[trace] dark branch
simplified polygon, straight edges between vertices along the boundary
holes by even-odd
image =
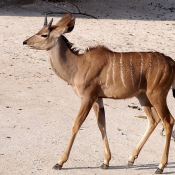
[[[48,4],[51,6],[58,8],[67,12],[70,12],[64,8],[61,7],[53,4],[54,3],[49,3],[48,1],[44,2]],[[52,12],[52,14],[53,14],[53,13]],[[61,14],[62,14],[62,13],[61,12]]]
[[[98,19],[94,16],[89,14],[83,13],[70,12],[73,14],[78,15],[82,15],[91,17],[95,19]],[[52,14],[66,14],[68,12],[54,12],[50,11],[46,13],[47,15]]]
[[[86,13],[86,8],[84,13],[82,12],[81,11],[77,4],[71,2],[65,1],[65,3],[70,4],[76,7],[78,11],[79,12],[71,12],[72,14],[81,15],[88,16],[92,18],[97,19],[95,16],[91,15]],[[48,15],[49,14],[67,14],[65,13],[70,12],[64,8],[60,7],[61,6],[54,5],[51,3],[47,2],[48,4],[52,6],[60,9],[64,11],[60,12],[55,12],[51,11],[45,13]]]

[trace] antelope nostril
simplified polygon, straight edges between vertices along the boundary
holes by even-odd
[[[27,41],[25,41],[24,40],[23,45],[27,44]]]

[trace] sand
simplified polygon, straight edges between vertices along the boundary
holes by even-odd
[[[153,174],[157,167],[161,158],[163,150],[165,137],[160,136],[162,126],[160,123],[145,145],[134,165],[130,170],[126,168],[128,159],[132,151],[146,130],[147,124],[147,119],[138,118],[135,116],[145,116],[143,110],[129,108],[128,105],[135,105],[141,107],[136,99],[118,100],[104,99],[106,113],[107,127],[107,132],[112,155],[109,170],[102,170],[98,168],[103,162],[103,146],[100,132],[99,132],[93,110],[88,116],[77,136],[71,152],[69,160],[65,164],[61,171],[52,170],[52,166],[58,161],[66,146],[70,135],[73,122],[78,112],[80,104],[80,100],[75,94],[72,88],[54,74],[51,68],[49,60],[45,51],[36,51],[23,46],[22,42],[29,37],[39,31],[43,24],[44,17],[44,13],[49,10],[55,10],[55,8],[38,2],[32,5],[18,6],[0,7],[0,119],[0,175],[27,175],[31,174],[40,175],[108,175],[148,175]],[[81,15],[75,15],[76,19],[76,24],[74,30],[65,36],[78,47],[83,50],[87,47],[102,44],[114,51],[122,52],[129,51],[159,51],[175,59],[175,13],[173,9],[175,5],[174,1],[152,1],[129,1],[92,1],[79,2],[80,9],[99,18],[95,19]],[[175,143],[172,139],[170,149],[169,160],[169,164],[164,171],[167,174],[175,174],[175,161],[174,157],[175,149]],[[167,101],[171,112],[175,117],[175,101],[170,90]],[[63,8],[67,7],[68,10],[75,12],[76,8],[70,5],[64,6],[62,3]],[[55,23],[63,16],[58,14],[53,16]]]

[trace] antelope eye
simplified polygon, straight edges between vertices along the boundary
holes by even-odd
[[[45,38],[49,36],[46,34],[43,34],[40,36]]]

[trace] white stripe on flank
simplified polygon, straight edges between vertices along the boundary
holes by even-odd
[[[113,59],[112,70],[112,75],[114,86],[115,84],[115,68],[114,70],[115,66],[115,58]]]
[[[165,64],[164,65],[166,66],[164,72],[168,71],[167,70],[167,66],[166,61],[164,55],[163,57],[161,53],[161,57],[163,58]],[[165,74],[164,73],[164,75],[165,75]]]
[[[141,55],[141,60],[140,71],[140,75],[139,88],[140,88],[142,78],[143,68],[143,57],[141,53],[139,51],[140,57]]]
[[[160,70],[160,62],[159,58],[157,58],[158,62],[157,73],[155,78],[153,84],[154,85],[158,77]]]
[[[150,57],[149,64],[148,76],[148,80],[149,80],[151,72],[152,66],[152,58],[150,54],[149,53]]]
[[[130,56],[130,64],[131,76],[132,84],[134,88],[134,81],[133,70],[134,72],[133,68],[132,59],[132,55],[130,53],[131,58]]]
[[[120,61],[120,74],[121,80],[122,82],[124,87],[126,87],[126,85],[124,79],[123,68],[123,64],[122,53],[119,54],[121,54]]]

